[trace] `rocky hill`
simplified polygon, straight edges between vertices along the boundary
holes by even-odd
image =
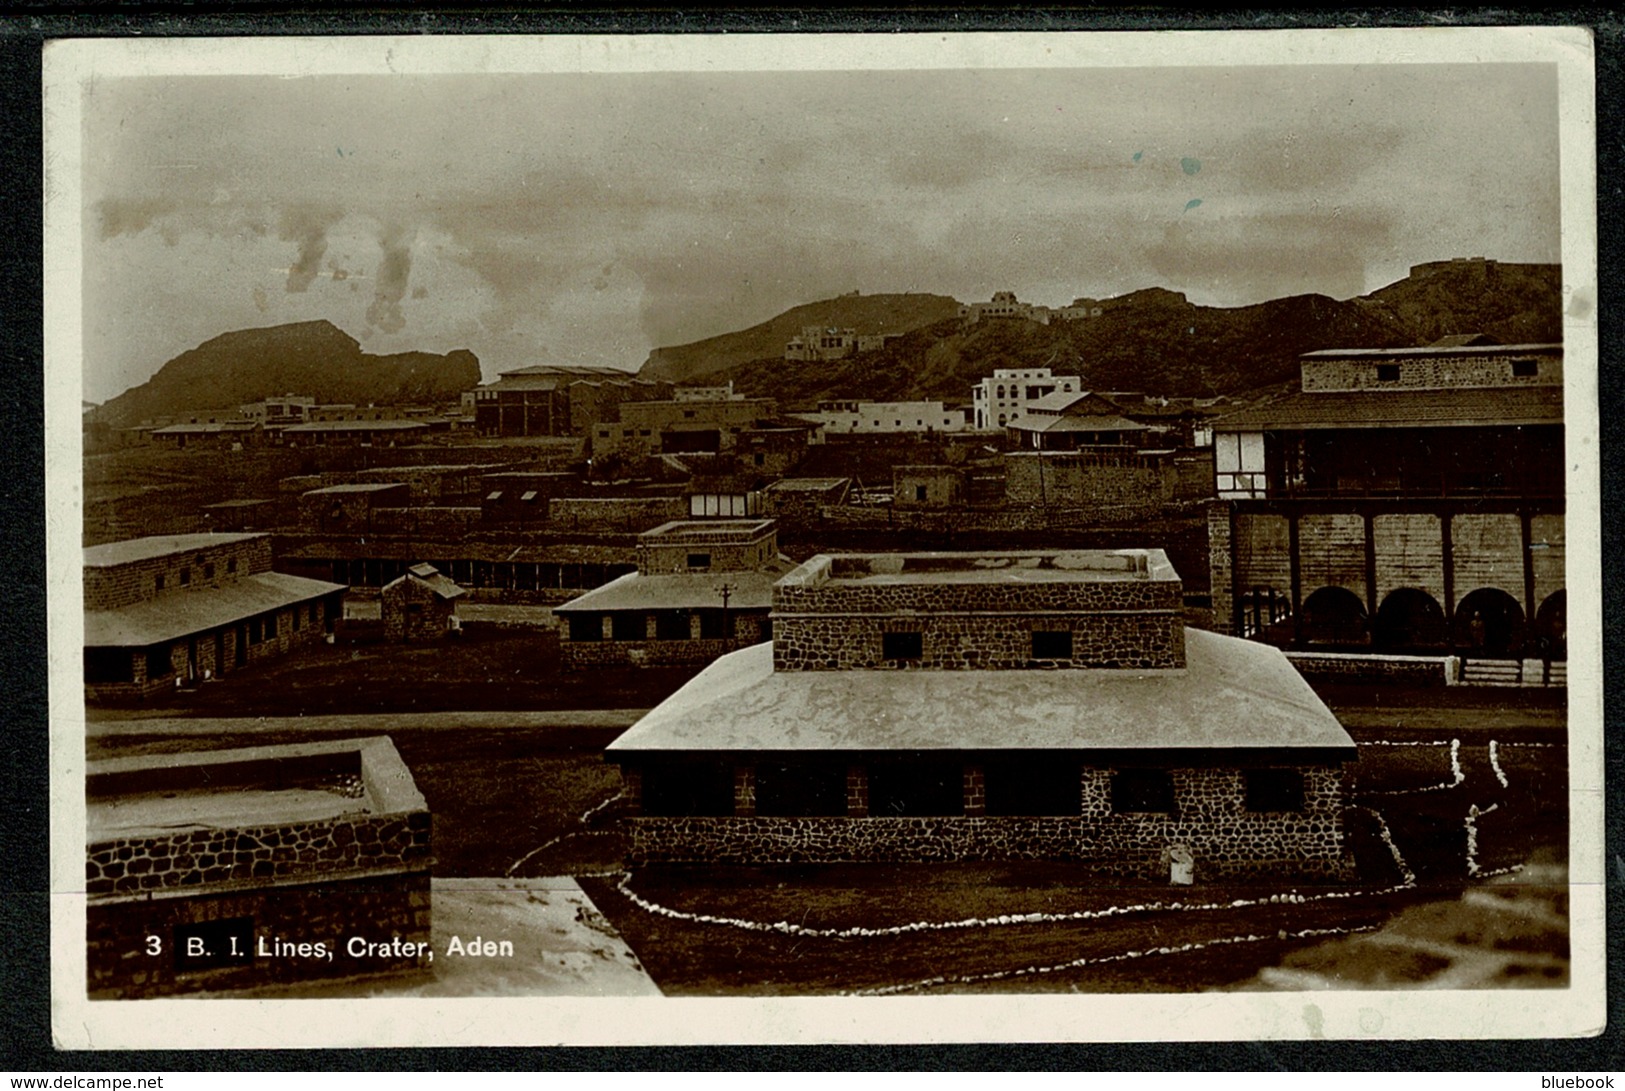
[[[900,334],[955,316],[959,304],[951,297],[918,293],[864,295],[853,293],[831,299],[800,305],[754,327],[679,346],[654,349],[640,370],[641,377],[686,383],[698,381],[696,377],[771,357],[782,357],[785,343],[809,325],[853,329],[862,334]]]
[[[230,332],[213,338],[165,363],[148,381],[110,400],[96,411],[97,419],[120,427],[151,419],[184,417],[210,411],[236,412],[238,406],[273,395],[291,393],[314,396],[320,403],[415,404],[451,401],[480,382],[479,360],[473,353],[461,349],[443,355],[419,352],[377,356],[362,351],[358,342],[328,321],[317,321]]]
[[[801,325],[781,320],[810,308],[799,308],[753,329],[684,347],[684,382],[720,382],[731,378],[744,394],[776,397],[785,407],[810,407],[821,398],[860,397],[878,400],[925,398],[966,403],[974,383],[997,367],[1050,366],[1059,374],[1081,373],[1095,389],[1137,390],[1174,396],[1207,396],[1248,392],[1295,380],[1301,353],[1328,348],[1421,346],[1449,333],[1482,332],[1504,343],[1560,341],[1562,336],[1560,268],[1549,265],[1448,263],[1361,297],[1341,301],[1319,295],[1293,296],[1241,308],[1198,307],[1179,293],[1156,287],[1101,301],[1100,317],[1048,325],[1016,320],[985,321],[967,326],[948,313],[889,342],[882,349],[830,363],[791,363],[782,359],[783,337],[753,358],[741,360],[739,351],[708,357],[701,350],[707,345],[745,346],[744,333]],[[663,349],[652,354],[643,374],[672,351]]]

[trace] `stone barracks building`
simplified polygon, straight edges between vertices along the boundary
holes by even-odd
[[[553,610],[560,620],[560,649],[566,670],[604,666],[663,666],[706,663],[722,654],[769,639],[774,582],[794,566],[778,553],[776,525],[772,520],[671,521],[638,536],[638,568]]]
[[[130,998],[408,971],[425,967],[430,935],[431,814],[389,738],[375,738],[122,758],[89,763],[86,786],[88,844],[86,858],[88,991],[92,998]]]
[[[621,766],[633,805],[631,858],[638,863],[749,863],[1021,859],[1077,860],[1114,874],[1165,876],[1179,846],[1194,856],[1197,879],[1237,875],[1344,877],[1350,870],[1342,817],[1344,764],[1356,756],[1352,739],[1277,648],[1182,626],[1182,584],[1161,550],[816,556],[775,585],[772,641],[722,657],[612,743],[606,757]]]
[[[267,534],[205,533],[139,538],[84,549],[84,672],[87,700],[145,697],[186,682],[224,673],[322,639],[341,609],[345,585],[272,571],[271,539]]]

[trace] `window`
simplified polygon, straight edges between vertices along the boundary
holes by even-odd
[[[925,501],[927,498],[927,487],[923,485],[916,485],[914,491],[914,497],[916,501]]]
[[[1073,654],[1073,634],[1071,630],[1057,631],[1044,631],[1034,630],[1031,635],[1033,658],[1054,660],[1063,659],[1071,659]]]
[[[729,766],[694,763],[675,763],[647,768],[643,771],[642,813],[651,816],[725,816],[734,814],[733,771]]]
[[[690,419],[694,418],[696,414],[694,410],[684,410],[683,415],[685,419]]]
[[[165,587],[166,578],[164,574],[161,573],[155,576],[155,591],[163,591]]]
[[[1378,382],[1397,382],[1400,378],[1400,366],[1396,364],[1379,364],[1376,369]]]
[[[688,610],[664,610],[656,614],[656,640],[686,640],[690,638],[691,628]]]
[[[1515,359],[1511,361],[1511,372],[1514,377],[1536,377],[1538,373],[1538,364],[1536,359]]]
[[[646,638],[646,627],[644,616],[640,613],[617,612],[612,615],[612,638],[617,641],[638,641]]]
[[[882,633],[882,656],[888,660],[916,660],[923,657],[923,634],[918,631]]]
[[[957,763],[917,762],[875,765],[869,769],[869,814],[874,817],[896,817],[961,815],[964,809],[963,770]]]
[[[1168,772],[1161,770],[1143,770],[1125,769],[1116,773],[1112,780],[1111,790],[1112,808],[1115,813],[1173,813],[1175,808],[1172,778]]]
[[[754,466],[763,466],[765,462],[765,457],[763,453],[756,453],[753,457]]]
[[[203,571],[203,578],[206,580],[212,580],[215,575],[215,567],[212,563],[204,564]]]
[[[296,632],[300,631],[302,619],[300,610],[296,605],[291,612],[291,623],[292,631]]]
[[[687,567],[691,569],[699,569],[706,570],[710,568],[711,564],[711,555],[708,553],[689,553],[687,556]]]
[[[757,815],[787,817],[840,816],[847,814],[846,793],[846,775],[844,766],[790,765],[762,764],[755,767]]]
[[[84,651],[84,681],[88,684],[128,682],[133,681],[133,664],[131,654],[126,649],[107,647],[86,647]]]
[[[151,647],[145,650],[146,677],[150,680],[167,676],[173,673],[174,669],[169,645],[165,644]]]
[[[984,783],[987,814],[993,816],[1075,815],[1081,812],[1081,786],[1078,766],[1076,762],[1037,758],[991,762],[984,767]]]
[[[228,558],[227,563],[227,574],[235,574],[237,570],[237,562],[235,558]]]
[[[602,625],[599,615],[570,613],[568,617],[569,627],[569,639],[574,642],[597,642],[602,640]]]
[[[191,576],[191,571],[189,567],[184,567],[179,570],[179,583],[183,586],[189,585]]]
[[[724,639],[731,635],[727,631],[724,624],[724,612],[720,609],[707,609],[697,611],[701,620],[700,635],[702,639]]]
[[[1253,812],[1301,812],[1304,807],[1304,783],[1302,774],[1295,770],[1283,769],[1246,770],[1245,777],[1245,805],[1247,810]]]
[[[488,503],[494,503],[501,500],[503,494],[500,490],[490,492],[485,498]]]

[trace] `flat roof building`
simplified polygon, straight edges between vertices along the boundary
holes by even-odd
[[[1182,852],[1193,858],[1197,880],[1232,875],[1346,876],[1351,864],[1343,841],[1342,766],[1356,755],[1351,738],[1279,650],[1183,626],[1181,582],[1161,550],[1009,552],[1005,553],[819,555],[780,580],[774,590],[772,641],[722,657],[612,743],[605,757],[621,766],[634,801],[631,859],[636,863],[894,862],[1034,858],[1071,859],[1114,874],[1163,877]]]

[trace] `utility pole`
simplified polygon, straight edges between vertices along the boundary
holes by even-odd
[[[717,590],[722,599],[722,627],[723,639],[727,640],[732,638],[728,614],[728,603],[732,593],[736,590],[736,585],[724,582]]]

